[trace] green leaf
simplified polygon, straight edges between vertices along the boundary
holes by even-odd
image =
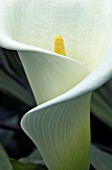
[[[45,165],[45,164],[41,155],[39,151],[37,150],[39,149],[35,149],[28,157],[26,157],[19,159],[20,162],[27,163],[33,163],[38,164]]]
[[[103,86],[101,87],[97,90],[92,93],[91,108],[92,113],[98,118],[108,125],[108,126],[112,128],[112,78],[110,81]]]
[[[0,145],[0,170],[12,170],[12,166],[10,162],[7,154],[1,144]]]
[[[12,73],[13,72],[9,65],[7,57],[9,56],[9,55],[7,56],[6,51],[9,51],[1,48],[0,49],[0,57],[1,65],[5,67],[6,68],[8,72]],[[10,57],[11,57],[12,56],[10,56]]]
[[[0,69],[0,89],[1,89],[10,93],[19,99],[26,104],[30,106],[33,106],[34,104],[34,99],[32,95],[33,94],[31,94],[24,88],[18,83],[4,72],[4,71]]]
[[[11,162],[13,166],[13,170],[46,170],[46,167],[39,165],[31,163],[23,163],[18,161],[14,159],[11,159]]]
[[[3,146],[6,146],[10,141],[14,134],[14,132],[13,131],[9,131],[2,129],[0,131],[0,141]],[[19,115],[15,115],[17,116],[14,116],[10,118],[9,117],[6,121],[5,119],[5,123],[7,123],[13,125],[17,125],[18,119],[19,119]]]
[[[3,62],[2,62],[5,67],[10,73],[15,73],[18,77],[18,75],[21,76],[25,76],[22,65],[21,64],[20,60],[16,51],[4,49],[0,49],[0,58],[1,58]]]
[[[112,155],[109,154],[99,149],[93,145],[92,146],[91,161],[92,166],[97,170],[112,170]]]

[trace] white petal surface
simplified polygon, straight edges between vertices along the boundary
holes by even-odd
[[[60,93],[61,96],[55,98],[48,102],[43,104],[32,110],[22,118],[22,127],[28,135],[34,142],[39,149],[49,169],[52,170],[58,169],[61,170],[65,169],[66,170],[83,170],[81,169],[88,170],[89,168],[89,148],[90,144],[89,119],[90,95],[87,95],[87,93],[102,85],[106,81],[112,76],[112,70],[109,69],[112,65],[112,59],[111,54],[95,71],[90,74],[74,87],[66,92],[66,88],[64,89],[66,93],[64,94]],[[80,66],[80,64],[70,59],[59,56],[53,56],[55,55],[41,53],[39,57],[38,51],[36,54],[33,52],[18,52],[21,56],[22,61],[25,67],[26,72],[28,75],[33,90],[36,97],[37,94],[37,101],[39,96],[37,92],[36,87],[38,87],[37,80],[43,81],[41,75],[43,74],[44,79],[46,79],[44,86],[49,85],[49,75],[60,70],[58,73],[56,84],[56,88],[58,87],[59,75],[62,75],[61,79],[67,83],[66,78],[62,73],[68,74],[69,67],[72,63],[72,69],[69,73],[68,77],[72,79],[72,70],[75,75],[75,69]],[[43,67],[39,62],[44,56]],[[41,68],[44,67],[48,69],[44,72]],[[53,91],[55,92],[55,86],[52,84]],[[71,82],[68,87],[74,84],[74,82],[70,81]],[[39,70],[38,72],[40,66],[41,72],[38,76]],[[35,75],[40,77],[36,80]],[[65,63],[66,67],[63,66],[63,62]],[[46,67],[46,64],[49,64],[49,67]],[[49,68],[51,70],[53,67],[53,70],[49,72]],[[41,88],[44,85],[41,82]],[[45,92],[46,89],[47,88],[42,88]],[[82,74],[81,78],[86,75]],[[50,91],[49,92],[46,96],[49,95]],[[83,66],[81,69],[84,70]],[[51,83],[53,80],[52,76]],[[56,62],[59,60],[61,62]],[[58,68],[61,67],[61,70]],[[52,96],[56,97],[57,95]],[[76,73],[79,74],[79,72]]]
[[[58,56],[54,55],[41,53],[35,52],[26,52],[20,51],[18,52],[25,69],[27,75],[35,97],[38,104],[40,104],[52,99],[62,94],[63,94],[75,86],[83,79],[89,74],[87,70],[79,63],[69,58],[57,55]]]
[[[23,43],[38,47],[51,51],[53,51],[53,44],[54,38],[57,34],[61,34],[65,40],[65,44],[68,57],[72,57],[82,63],[91,71],[101,62],[101,60],[105,58],[112,47],[112,1],[110,0],[59,0],[16,0],[1,0],[0,3],[0,44],[3,44],[4,39],[9,37],[14,40]],[[10,42],[8,42],[8,45],[10,49]]]
[[[68,101],[52,105],[52,100],[47,103],[41,105],[27,113],[23,118],[21,123],[24,130],[27,134],[33,141],[39,149],[49,170],[84,170],[89,170],[90,160],[90,124],[89,120],[90,104],[90,94],[86,94],[86,95],[79,97],[69,101],[66,99]]]

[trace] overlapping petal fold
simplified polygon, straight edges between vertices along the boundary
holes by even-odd
[[[85,67],[79,63],[69,58],[58,55],[47,54],[35,52],[24,51],[18,51],[20,57],[22,62],[31,86],[34,93],[34,95],[38,104],[40,104],[57,97],[63,94],[68,91],[75,86],[83,79],[89,74],[89,73]]]
[[[32,110],[24,116],[21,122],[22,128],[33,141],[38,148],[41,153],[48,168],[54,170],[58,169],[61,170],[78,170],[83,168],[85,170],[89,169],[90,161],[90,124],[89,120],[90,106],[90,93],[84,95],[80,97],[73,97],[75,90],[75,86],[85,78],[89,73],[85,67],[76,61],[69,58],[58,55],[49,54],[41,53],[33,51],[17,51],[23,64],[31,86],[34,93],[37,103],[42,104]],[[68,95],[71,89],[73,90],[72,94]],[[78,153],[76,152],[78,148]]]
[[[19,51],[19,54],[25,69],[36,98],[38,103],[39,102],[44,104],[38,106],[26,114],[23,118],[21,123],[22,127],[27,134],[33,141],[39,149],[49,169],[56,170],[54,169],[64,170],[82,170],[80,169],[88,170],[90,162],[89,158],[90,154],[89,147],[90,149],[90,124],[89,120],[90,108],[90,101],[91,91],[102,85],[105,82],[112,76],[112,70],[109,69],[112,63],[111,55],[107,57],[108,59],[101,64],[95,71],[89,74],[87,70],[79,63],[73,60],[57,55],[47,54],[35,52]],[[62,90],[60,91],[57,90],[62,88]],[[43,84],[42,81],[46,81]],[[79,69],[77,72],[77,68]],[[73,81],[75,78],[75,82]]]

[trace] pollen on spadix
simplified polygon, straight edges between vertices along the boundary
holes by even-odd
[[[64,43],[63,37],[61,35],[57,35],[55,38],[54,43],[54,52],[58,54],[60,54],[66,56],[65,48]]]

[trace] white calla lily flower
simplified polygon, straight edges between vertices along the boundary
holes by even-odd
[[[35,108],[25,114],[21,122],[22,128],[33,141],[40,151],[49,170],[88,170],[90,163],[90,122],[89,118],[90,114],[90,104],[91,92],[102,85],[112,77],[112,52],[111,54],[112,46],[112,4],[111,0],[104,0],[100,1],[94,0],[19,0],[0,0],[0,46],[9,49],[17,50],[24,67],[36,100],[39,105]],[[58,35],[62,35],[65,43],[66,57],[53,52],[54,38]]]

